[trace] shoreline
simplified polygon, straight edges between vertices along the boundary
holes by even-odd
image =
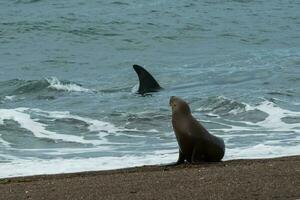
[[[7,178],[0,178],[0,189],[2,198],[7,199],[89,199],[200,199],[242,199],[300,199],[300,156],[296,156],[262,159],[246,159],[232,160],[215,163],[207,163],[196,165],[185,164],[177,166],[164,166],[154,165],[113,170],[70,173],[49,175],[41,175]]]

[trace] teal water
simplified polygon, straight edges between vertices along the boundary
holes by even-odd
[[[46,0],[15,0],[0,2],[0,170],[0,177],[19,176],[37,174],[110,169],[150,164],[168,163],[177,160],[177,143],[172,130],[170,110],[168,103],[170,96],[179,96],[189,102],[194,115],[198,119],[213,133],[224,138],[227,147],[225,159],[268,157],[274,157],[299,154],[300,140],[300,2],[296,0],[280,0],[268,1],[250,0],[180,1],[176,0],[144,1],[111,1],[93,0],[89,1],[77,0],[70,1]],[[132,67],[133,63],[145,66],[165,89],[160,92],[145,97],[135,94],[134,88],[139,81]]]

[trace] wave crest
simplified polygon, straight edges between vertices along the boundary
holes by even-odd
[[[92,90],[85,88],[80,85],[74,83],[66,82],[62,82],[55,77],[50,77],[52,78],[46,78],[46,80],[49,84],[48,88],[54,89],[57,90],[61,90],[71,92],[91,92]]]
[[[212,97],[208,99],[207,100],[204,104],[204,105],[197,109],[197,111],[201,111],[208,112],[212,114],[216,114],[225,115],[229,113],[230,114],[236,114],[250,110],[252,108],[248,104],[242,103],[239,102],[225,97],[223,96],[218,96],[216,97]]]
[[[32,94],[41,95],[45,95],[45,94],[49,95],[49,92],[61,91],[74,92],[94,92],[90,89],[85,88],[79,84],[70,82],[71,81],[62,81],[58,79],[55,77],[49,77],[51,78],[47,78],[40,80],[24,80],[16,79],[0,82],[1,92],[1,94],[7,97],[3,100],[13,100],[8,98],[13,97],[17,95],[34,95]]]

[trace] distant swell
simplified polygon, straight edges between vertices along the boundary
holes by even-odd
[[[92,90],[85,88],[78,84],[70,82],[71,81],[62,81],[58,79],[55,77],[50,77],[52,78],[48,78],[41,80],[21,80],[17,79],[1,82],[0,83],[1,88],[3,88],[2,93],[3,95],[8,96],[20,95],[33,94],[40,94],[49,92],[50,90],[55,91],[77,92],[92,92]]]
[[[16,92],[17,94],[32,93],[41,91],[48,87],[50,85],[46,82],[48,81],[42,80],[32,80],[28,81],[24,81],[24,82],[20,87],[16,89]]]

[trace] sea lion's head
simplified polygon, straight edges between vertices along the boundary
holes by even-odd
[[[175,114],[191,114],[191,113],[188,103],[185,102],[185,101],[180,98],[175,96],[171,96],[169,103],[172,109],[172,113]]]

